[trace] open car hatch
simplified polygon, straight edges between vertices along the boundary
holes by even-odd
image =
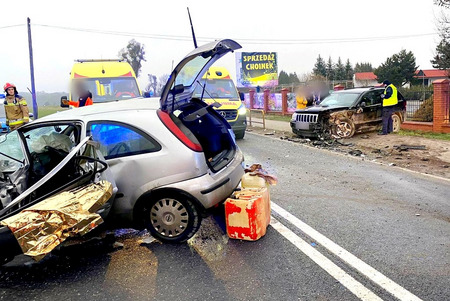
[[[196,86],[195,84],[202,78],[212,64],[227,53],[232,52],[243,47],[232,39],[225,39],[212,42],[199,47],[194,50],[185,57],[175,68],[172,72],[163,90],[160,101],[161,109],[169,113],[173,112],[180,106],[189,102],[190,101]]]

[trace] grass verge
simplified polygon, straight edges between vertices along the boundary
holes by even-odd
[[[50,115],[59,111],[63,111],[68,109],[64,108],[63,108],[59,106],[40,106],[38,110],[39,116],[38,116],[39,118],[44,117]]]
[[[401,130],[396,134],[404,136],[414,136],[427,138],[434,139],[450,141],[450,134],[440,133],[427,132],[421,131]]]

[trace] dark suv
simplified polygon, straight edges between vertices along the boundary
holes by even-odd
[[[336,91],[327,96],[318,106],[309,107],[305,109],[296,110],[292,117],[290,124],[294,133],[300,136],[307,137],[317,137],[329,135],[345,138],[353,136],[355,132],[371,131],[375,130],[381,125],[382,119],[382,100],[381,96],[385,89],[372,87],[370,88],[359,88]],[[393,129],[395,133],[400,129],[400,125],[404,120],[406,109],[406,102],[399,91],[398,96],[399,101],[392,116],[393,120]]]

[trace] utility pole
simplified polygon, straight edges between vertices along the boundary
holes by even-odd
[[[33,113],[34,119],[38,119],[38,108],[36,98],[35,84],[34,73],[33,54],[32,45],[31,30],[30,23],[30,19],[28,16],[27,21],[28,35],[29,53],[30,65],[31,85],[31,92],[33,104]]]

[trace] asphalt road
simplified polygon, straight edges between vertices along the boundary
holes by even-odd
[[[0,269],[0,300],[281,300],[450,300],[450,182],[329,152],[253,134],[247,134],[245,139],[238,142],[244,153],[247,165],[257,162],[279,178],[279,184],[271,188],[273,221],[265,237],[255,242],[231,240],[224,234],[220,217],[205,219],[197,236],[187,244],[167,245],[153,241],[144,233],[115,233],[116,239],[124,245],[113,246],[105,239],[94,243],[65,248],[38,263],[33,263],[22,256]]]

